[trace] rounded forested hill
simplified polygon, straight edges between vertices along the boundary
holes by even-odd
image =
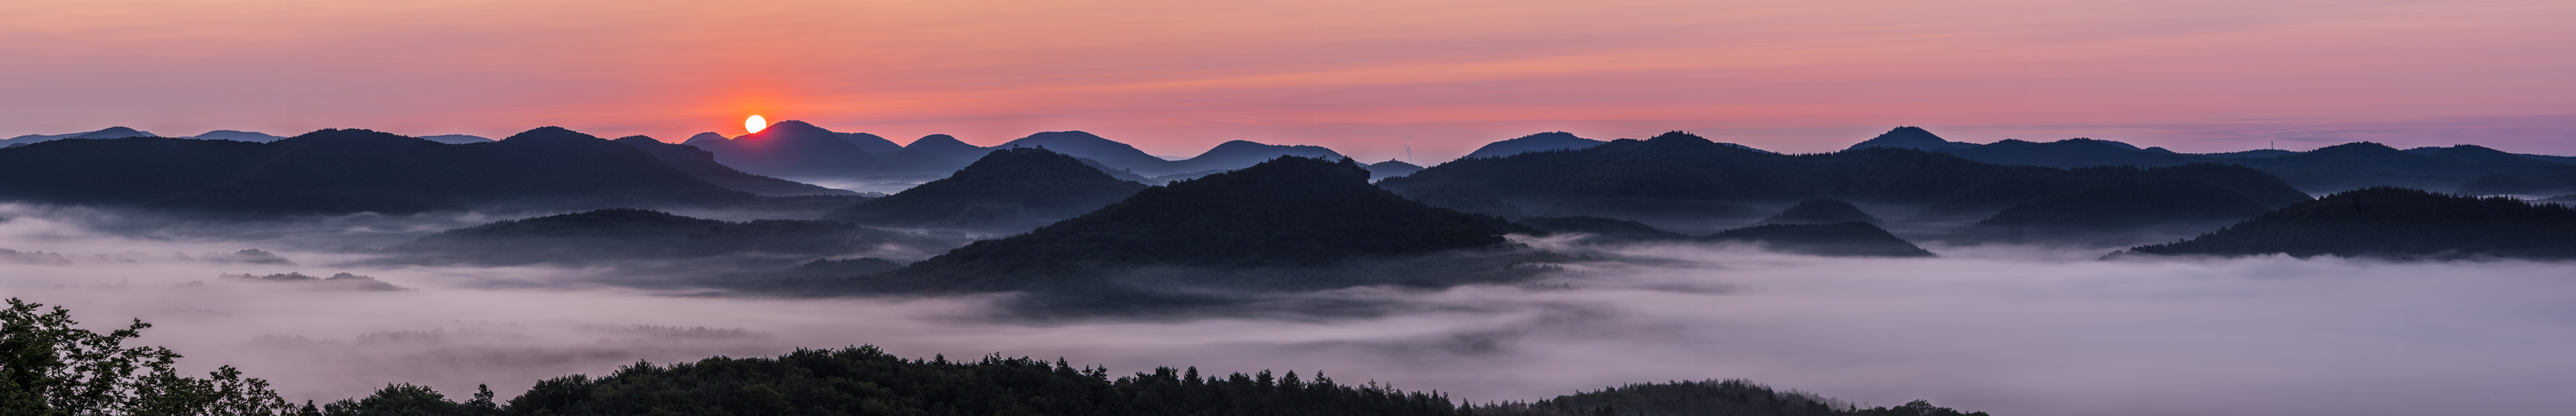
[[[1724,241],[1754,243],[1772,251],[1823,256],[1848,257],[1932,257],[1936,255],[1876,226],[1861,222],[1844,222],[1832,224],[1780,224],[1764,225],[1728,230],[1700,238],[1705,241]]]
[[[2407,259],[2493,257],[2552,259],[2576,259],[2576,210],[2563,205],[2530,202],[2500,197],[2481,198],[2441,194],[2405,188],[2379,187],[2344,192],[2296,205],[2198,237],[2174,243],[2135,247],[2129,254],[2242,256],[2280,253],[2301,257],[2324,255]]]
[[[1149,189],[1093,213],[1049,225],[1023,235],[978,242],[886,274],[862,278],[860,283],[959,290],[1011,290],[1035,281],[1114,269],[1160,265],[1232,268],[1323,265],[1354,258],[1413,254],[1506,245],[1504,234],[1524,229],[1497,218],[1461,213],[1417,203],[1368,184],[1368,172],[1347,159],[1337,163],[1304,157],[1283,157],[1251,167]]]
[[[1805,200],[1764,220],[1759,224],[1829,224],[1847,222],[1861,222],[1877,225],[1885,225],[1883,221],[1844,201],[1820,198]]]
[[[1119,180],[1072,157],[1038,148],[1006,148],[993,151],[948,178],[935,180],[887,197],[870,200],[832,211],[824,219],[881,227],[954,229],[999,232],[1022,231],[1093,211],[1144,190],[1148,185]]]

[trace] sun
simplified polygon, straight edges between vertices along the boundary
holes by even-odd
[[[751,133],[757,133],[765,129],[767,125],[765,118],[759,115],[750,115],[745,121],[745,128]]]

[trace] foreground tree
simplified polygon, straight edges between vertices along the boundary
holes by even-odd
[[[258,378],[244,378],[239,370],[225,365],[202,379],[178,375],[173,363],[182,356],[166,348],[150,346],[125,347],[124,340],[135,338],[150,325],[138,319],[124,329],[101,333],[79,328],[64,309],[9,298],[6,312],[0,312],[0,414],[41,416],[142,415],[289,415],[298,413]]]

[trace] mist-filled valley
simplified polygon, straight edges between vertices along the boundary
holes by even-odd
[[[2562,263],[2509,260],[2414,262],[2287,256],[2096,261],[2110,250],[2012,245],[1926,245],[1935,258],[1831,257],[1779,254],[1740,244],[1688,241],[1584,242],[1579,234],[1510,237],[1529,248],[1559,253],[1551,271],[1528,279],[1432,288],[1374,285],[1292,293],[1172,315],[1031,316],[1011,311],[1008,293],[823,297],[725,295],[653,283],[668,276],[614,266],[390,264],[358,247],[389,247],[449,229],[504,219],[474,214],[311,216],[272,223],[153,222],[110,210],[13,204],[0,207],[0,247],[18,251],[0,263],[0,291],[70,308],[89,326],[139,318],[155,324],[138,342],[173,347],[189,373],[229,364],[268,381],[293,402],[361,397],[389,383],[420,383],[459,399],[483,383],[507,398],[546,378],[578,373],[602,375],[637,361],[684,362],[712,356],[754,357],[867,343],[905,357],[1056,356],[1122,373],[1189,365],[1208,372],[1319,371],[1346,382],[1370,380],[1408,389],[1436,389],[1464,402],[1531,400],[1633,382],[1743,378],[1877,407],[1915,399],[2000,414],[2540,414],[2569,404],[2559,392],[2576,381],[2576,362],[2562,352],[2576,341],[2576,285]],[[399,291],[316,284],[341,272],[400,287]],[[311,282],[239,277],[285,273],[312,276]],[[244,259],[234,255],[252,248],[275,258]]]
[[[1160,158],[1088,132],[1042,132],[991,148],[931,137],[907,145],[790,120],[742,137],[707,133],[681,144],[539,127],[498,141],[444,141],[340,128],[257,142],[216,138],[64,137],[0,147],[0,217],[0,291],[19,301],[68,308],[71,319],[12,303],[11,337],[94,339],[136,319],[151,323],[129,344],[171,347],[177,374],[207,374],[214,386],[256,377],[284,401],[249,398],[265,414],[627,414],[648,413],[1193,414],[1272,409],[1281,414],[1736,414],[1797,415],[2532,414],[2566,407],[2576,361],[2557,352],[2576,340],[2576,209],[2547,198],[2576,164],[2472,146],[2397,150],[2363,142],[2300,152],[2181,154],[2105,141],[1958,143],[1904,126],[1837,153],[1781,154],[1677,131],[1609,142],[1550,132],[1492,143],[1473,156],[1438,164],[1361,163],[1325,148],[1230,141],[1193,158]],[[155,374],[119,404],[195,398],[147,383],[198,383]],[[84,406],[67,389],[37,388],[55,409]]]

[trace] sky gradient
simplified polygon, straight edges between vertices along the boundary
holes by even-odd
[[[2277,146],[2294,151],[2358,139],[2408,146],[2474,143],[2520,152],[2576,155],[2576,24],[2576,3],[2561,1],[2355,1],[1915,2],[1510,1],[1092,2],[784,1],[753,4],[663,1],[98,1],[0,3],[0,136],[66,133],[122,125],[174,136],[227,128],[290,135],[321,128],[356,127],[416,135],[461,133],[497,137],[554,124],[606,137],[642,134],[673,142],[706,130],[738,136],[751,113],[908,141],[937,132],[986,146],[1040,131],[1086,130],[1162,155],[1189,156],[1226,140],[1322,145],[1365,159],[1447,160],[1493,140],[1560,129],[1596,139],[1639,138],[1674,129],[1786,152],[1833,151],[1897,125],[1925,126],[1954,140],[2100,138],[2207,153]]]

